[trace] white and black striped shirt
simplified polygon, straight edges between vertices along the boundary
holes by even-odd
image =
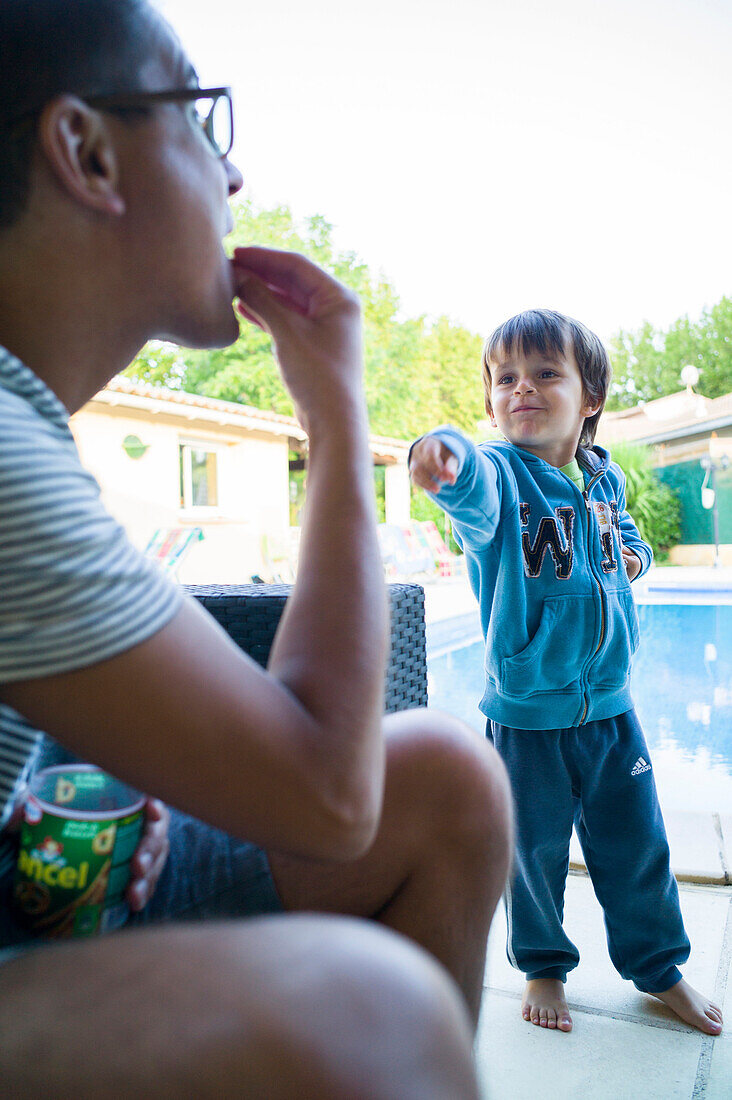
[[[179,587],[130,543],[123,529],[103,508],[98,483],[82,466],[69,426],[67,410],[49,388],[16,358],[0,346],[0,685],[85,667],[122,652],[153,635],[172,618],[183,596]],[[15,795],[32,770],[41,735],[11,708],[0,704],[0,831],[10,813]],[[7,869],[12,847],[0,836],[0,875]]]

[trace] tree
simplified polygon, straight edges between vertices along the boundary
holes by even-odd
[[[608,409],[627,407],[676,392],[681,388],[680,372],[686,364],[694,365],[701,371],[696,391],[707,397],[713,398],[732,391],[732,298],[723,297],[717,304],[705,310],[696,323],[685,316],[675,321],[666,331],[656,330],[647,321],[635,332],[620,331],[611,341],[611,354],[614,370],[612,393],[608,401]]]

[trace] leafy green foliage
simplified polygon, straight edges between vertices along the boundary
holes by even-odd
[[[612,392],[607,404],[608,410],[633,406],[641,400],[647,401],[676,392],[681,388],[681,369],[689,363],[700,370],[700,380],[695,390],[710,399],[732,391],[732,297],[723,297],[718,303],[703,312],[699,320],[695,322],[684,316],[673,323],[666,331],[656,330],[647,322],[636,332],[621,331],[612,339],[610,348],[614,371]]]
[[[613,446],[612,457],[622,469],[626,477],[626,501],[627,509],[637,526],[642,538],[652,547],[656,560],[661,561],[668,555],[668,550],[681,539],[680,506],[677,494],[659,480],[653,469],[648,448],[636,444],[618,443]]]
[[[372,433],[409,440],[441,422],[449,421],[473,436],[479,420],[484,416],[480,375],[481,338],[443,316],[431,323],[424,317],[403,318],[396,290],[382,274],[376,275],[352,252],[336,250],[333,240],[333,227],[321,216],[310,217],[300,227],[286,205],[267,210],[256,209],[251,201],[243,199],[234,205],[235,229],[230,239],[233,247],[253,242],[304,253],[360,294],[364,319],[365,387]],[[269,337],[254,326],[243,323],[239,339],[231,347],[212,351],[196,351],[155,344],[148,345],[128,369],[127,375],[153,383],[289,415],[293,413],[292,403],[280,379]]]

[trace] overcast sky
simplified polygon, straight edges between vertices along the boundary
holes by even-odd
[[[259,206],[287,203],[299,218],[318,213],[334,224],[338,247],[351,250],[394,283],[406,315],[445,313],[482,335],[519,309],[542,305],[579,317],[606,339],[619,328],[635,328],[645,319],[663,327],[685,312],[694,317],[732,290],[732,76],[732,0],[358,0],[159,0],[205,83],[233,85],[237,134],[232,156],[244,175],[246,190]]]

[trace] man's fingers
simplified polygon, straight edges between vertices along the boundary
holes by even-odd
[[[169,846],[167,838],[165,844],[145,875],[135,879],[128,884],[126,898],[133,912],[138,912],[142,910],[152,897],[155,892],[158,882],[166,863],[169,851]]]
[[[245,290],[240,295],[247,305],[251,306],[254,312],[267,319],[267,310],[273,302],[278,303],[287,310],[315,320],[321,320],[329,315],[333,309],[358,314],[360,308],[357,295],[303,256],[296,253],[254,247],[235,249],[232,262],[235,280]],[[248,293],[251,285],[254,294],[260,295],[260,309]],[[253,276],[258,282],[252,282]]]
[[[145,811],[145,827],[139,844],[132,859],[132,871],[134,876],[142,877],[149,875],[151,866],[157,862],[161,852],[167,852],[168,846],[168,833],[170,817],[170,812],[168,808],[161,800],[154,798],[147,799]]]
[[[236,272],[236,290],[239,301],[239,309],[248,319],[270,334],[273,328],[281,318],[284,311],[288,308],[287,303],[281,304],[279,296],[274,293],[272,289],[267,287],[261,279],[250,272]],[[302,309],[298,307],[296,312],[301,313]]]
[[[327,282],[327,277],[308,261],[295,254],[283,252],[272,255],[272,250],[252,249],[236,249],[232,263],[239,297],[256,312],[266,319],[270,304],[280,304],[291,311],[306,317],[310,312],[313,295]],[[261,308],[257,309],[258,302]]]
[[[235,307],[240,316],[263,331],[268,333],[268,330],[262,320],[258,318],[244,306],[240,298],[237,302]]]
[[[233,262],[236,271],[248,271],[256,275],[271,288],[277,288],[283,295],[297,302],[306,309],[311,295],[325,284],[336,284],[334,280],[307,258],[297,253],[254,246],[234,249]]]
[[[164,868],[170,849],[168,835],[170,812],[167,806],[159,799],[149,798],[145,810],[146,823],[142,839],[133,857],[131,866],[132,876],[126,891],[126,898],[133,912],[138,912],[143,909],[154,893],[159,878]]]

